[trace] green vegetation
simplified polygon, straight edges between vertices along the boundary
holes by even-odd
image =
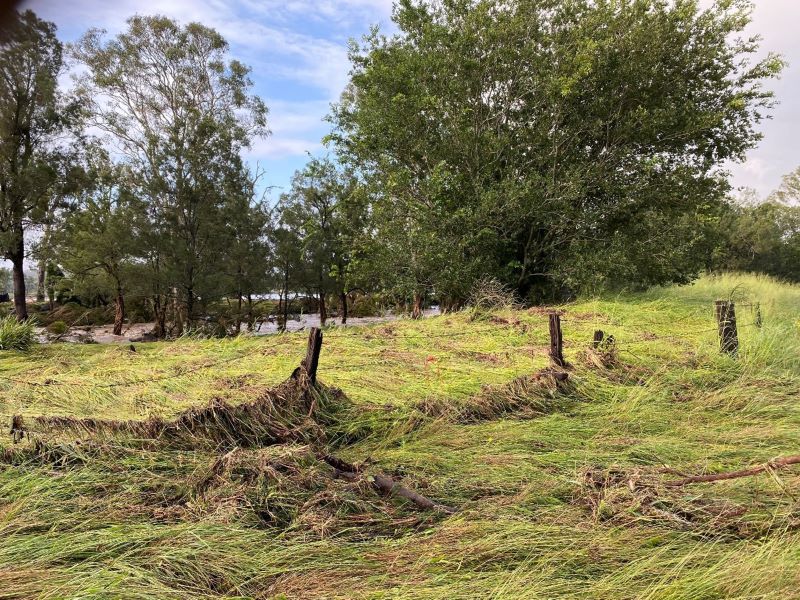
[[[56,320],[49,324],[47,327],[48,332],[58,335],[65,333],[69,328],[67,324],[62,320]]]
[[[704,277],[692,286],[663,288],[640,294],[588,299],[562,306],[566,358],[572,365],[569,387],[537,385],[526,378],[547,365],[547,317],[540,309],[485,309],[356,329],[326,328],[320,367],[320,404],[308,410],[325,433],[319,439],[300,414],[304,433],[279,444],[213,450],[198,433],[196,441],[142,440],[86,420],[70,429],[35,433],[37,415],[116,420],[170,417],[215,399],[237,407],[264,397],[291,373],[305,352],[304,334],[112,346],[38,346],[28,354],[4,351],[0,365],[0,396],[3,419],[20,413],[30,425],[30,438],[4,445],[0,484],[3,520],[0,541],[0,580],[10,598],[477,598],[597,597],[612,598],[783,598],[795,595],[800,543],[797,527],[800,472],[790,469],[723,482],[671,488],[663,484],[679,475],[732,470],[797,452],[800,445],[800,354],[799,289],[761,276]],[[369,458],[367,473],[385,472],[433,499],[459,509],[453,516],[426,511],[377,494],[369,485],[330,479],[330,471],[313,453],[317,444],[355,464]],[[737,302],[741,351],[738,360],[719,355],[711,302],[732,296]],[[616,337],[616,350],[586,351],[596,328]],[[755,328],[751,302],[760,302],[764,328]]]
[[[744,38],[753,4],[745,0],[522,0],[397,0],[393,36],[374,30],[350,47],[351,80],[330,113],[329,157],[311,159],[273,206],[245,156],[252,143],[268,135],[267,107],[252,91],[251,73],[211,26],[137,14],[114,36],[92,28],[69,48],[75,86],[61,90],[67,63],[53,23],[16,11],[0,25],[0,256],[11,261],[11,273],[0,270],[0,288],[13,287],[15,316],[0,320],[0,415],[11,426],[0,452],[0,596],[12,598],[235,599],[296,598],[781,598],[798,595],[800,472],[771,464],[756,476],[695,485],[675,485],[685,474],[727,471],[798,453],[800,438],[800,288],[758,275],[706,276],[688,287],[653,287],[691,282],[703,271],[756,271],[798,281],[798,175],[758,207],[732,201],[725,165],[744,159],[775,100],[766,85],[784,68],[782,58],[761,51],[758,36]],[[415,318],[363,328],[326,327],[318,384],[311,386],[303,333],[258,337],[236,334],[275,314],[282,329],[293,306],[318,310],[323,326],[333,305],[340,320],[394,306]],[[116,335],[135,317],[154,325],[151,336],[175,342],[116,345],[37,344],[25,294],[32,283],[48,331],[113,321]],[[719,354],[711,303],[719,297],[737,301],[741,343],[737,358]],[[567,372],[549,366],[547,325],[552,307],[563,314]],[[26,281],[24,261],[31,254],[40,262],[36,281]],[[445,314],[418,321],[435,301]]]
[[[14,316],[7,316],[0,319],[0,350],[14,350],[24,352],[31,348],[36,342],[35,323],[31,321],[19,323]]]
[[[291,187],[273,203],[246,157],[247,149],[269,134],[267,105],[253,93],[252,70],[234,57],[226,40],[207,23],[182,24],[163,16],[135,15],[114,35],[93,28],[65,49],[54,27],[31,12],[13,13],[0,34],[0,139],[0,252],[11,261],[15,313],[25,320],[25,253],[38,259],[37,302],[78,303],[82,308],[115,307],[98,313],[118,336],[132,319],[153,323],[152,336],[177,338],[187,332],[237,333],[256,324],[258,298],[277,292],[278,326],[284,328],[293,298],[313,299],[323,325],[333,311],[344,322],[359,295],[419,318],[427,305],[462,308],[476,283],[489,278],[510,286],[524,303],[562,302],[582,294],[688,282],[704,271],[751,270],[797,280],[797,211],[787,201],[797,196],[797,181],[790,176],[768,205],[751,210],[733,204],[725,165],[742,159],[760,140],[758,127],[776,102],[768,85],[784,69],[783,59],[761,49],[758,36],[745,36],[753,6],[748,0],[635,0],[511,0],[498,11],[496,1],[450,0],[443,2],[401,0],[394,5],[392,36],[373,29],[350,47],[350,81],[329,113],[328,156],[313,158],[293,176]],[[76,65],[74,85],[64,87],[65,50]]]

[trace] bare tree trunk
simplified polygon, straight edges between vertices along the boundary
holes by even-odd
[[[241,333],[242,313],[242,295],[241,291],[237,291],[237,320],[236,329],[237,333]]]
[[[118,287],[115,305],[115,316],[113,334],[117,336],[122,335],[122,331],[125,315],[125,308],[124,299],[121,287]]]
[[[187,289],[186,296],[185,309],[185,319],[181,319],[185,322],[187,329],[190,329],[194,319],[194,309],[195,297],[192,284]]]
[[[415,291],[413,298],[412,319],[420,319],[423,314],[422,307],[422,303],[423,299],[422,295],[419,291]]]
[[[278,331],[282,331],[285,329],[285,325],[283,321],[283,305],[285,301],[283,292],[282,288],[279,294],[279,300],[277,308],[277,313],[276,317],[277,321],[277,327]]]
[[[320,290],[319,293],[319,310],[320,326],[323,327],[325,326],[327,318],[327,314],[325,302],[325,295],[324,291]]]
[[[172,297],[173,319],[174,327],[176,336],[182,336],[184,326],[181,313],[181,308],[179,300],[177,287],[172,287]]]
[[[248,331],[252,332],[254,330],[255,322],[253,311],[253,303],[252,294],[248,292],[247,297],[247,304],[248,308],[247,315],[247,321]]]
[[[156,337],[161,338],[166,337],[166,301],[162,302],[162,295],[158,295],[153,298],[153,306],[155,325],[154,333]]]
[[[22,321],[27,320],[28,316],[26,301],[26,292],[24,274],[24,242],[23,233],[21,229],[17,233],[18,239],[15,244],[14,250],[9,257],[12,263],[13,282],[15,311],[18,321]]]
[[[44,302],[45,298],[46,278],[46,269],[47,265],[45,259],[43,258],[39,260],[38,269],[38,278],[37,285],[36,302]]]
[[[288,323],[289,306],[288,293],[288,287],[285,292],[284,299],[283,325],[283,330],[286,330]]]
[[[344,325],[346,324],[348,316],[348,312],[347,295],[343,290],[340,294],[340,299],[341,309],[340,307],[341,315],[341,324]]]

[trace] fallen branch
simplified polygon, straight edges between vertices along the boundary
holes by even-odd
[[[741,470],[714,474],[686,477],[682,479],[665,482],[664,486],[673,487],[677,487],[696,483],[713,482],[733,479],[755,475],[766,471],[779,469],[796,464],[800,464],[800,454],[774,459],[764,464]]]
[[[370,481],[375,489],[388,496],[396,496],[408,500],[423,510],[434,510],[448,514],[455,514],[455,509],[435,502],[428,498],[396,482],[387,475],[378,473],[370,476]],[[358,467],[331,455],[322,455],[320,458],[334,468],[334,477],[354,482],[361,480],[362,474]]]

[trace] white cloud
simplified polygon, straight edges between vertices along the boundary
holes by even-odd
[[[247,158],[253,160],[274,159],[292,157],[302,157],[309,153],[315,153],[323,148],[321,139],[327,130],[326,124],[322,120],[328,108],[328,103],[323,101],[299,102],[291,102],[267,99],[270,108],[269,125],[273,135],[254,141],[252,148],[247,151]]]
[[[260,139],[255,141],[250,149],[245,152],[245,157],[249,160],[255,161],[275,159],[281,159],[289,157],[300,157],[304,156],[308,153],[313,154],[319,152],[323,147],[319,139],[284,136],[271,136],[266,138]]]
[[[217,23],[216,27],[230,42],[237,45],[244,53],[246,61],[261,75],[271,75],[293,80],[300,84],[317,88],[323,92],[328,100],[337,98],[347,81],[349,68],[346,47],[326,39],[276,28],[253,22],[244,23],[237,20]]]
[[[270,108],[269,121],[270,128],[275,136],[291,133],[309,132],[318,130],[325,125],[322,120],[330,104],[326,101],[294,102],[266,98],[267,103]]]

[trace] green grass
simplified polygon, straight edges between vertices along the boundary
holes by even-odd
[[[31,321],[23,322],[19,322],[12,314],[0,319],[0,350],[15,350],[24,352],[31,348],[36,342],[35,322]]]
[[[340,388],[350,401],[328,427],[331,450],[341,457],[402,478],[407,485],[459,510],[454,516],[427,514],[377,494],[368,486],[330,480],[308,447],[296,442],[228,454],[223,469],[217,461],[224,452],[105,437],[35,434],[15,446],[7,437],[0,473],[0,598],[443,598],[800,598],[800,468],[682,489],[663,486],[677,472],[696,473],[735,469],[800,451],[800,288],[753,275],[707,276],[690,286],[584,300],[564,306],[563,327],[572,385],[561,392],[533,387],[516,415],[502,411],[511,381],[547,366],[547,320],[541,311],[504,310],[476,318],[468,311],[424,320],[326,331],[318,376],[326,385]],[[0,351],[0,412],[7,423],[13,414],[129,419],[166,418],[219,398],[235,404],[249,402],[290,375],[304,354],[305,334],[266,337],[115,346],[54,344],[37,346],[28,352]],[[719,355],[712,300],[731,297],[737,302],[741,353],[737,360]],[[615,336],[618,352],[605,368],[585,353],[596,328]],[[760,302],[764,325],[757,329],[750,303]],[[425,408],[431,406],[457,407],[438,418]]]

